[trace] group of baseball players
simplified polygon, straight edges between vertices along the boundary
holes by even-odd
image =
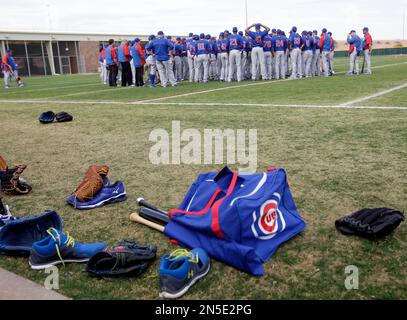
[[[233,81],[254,80],[265,80],[310,77],[323,75],[327,77],[334,75],[333,60],[335,45],[332,34],[324,28],[320,37],[317,31],[303,31],[300,36],[297,32],[297,27],[292,27],[288,38],[284,31],[270,28],[259,23],[250,26],[243,32],[234,27],[231,33],[227,30],[220,33],[218,38],[203,33],[199,35],[189,34],[188,38],[179,37],[174,39],[170,36],[166,37],[162,31],[150,36],[143,55],[141,50],[132,50],[137,39],[132,43],[124,40],[121,44],[114,43],[111,39],[109,46],[105,47],[101,55],[102,72],[101,77],[103,82],[108,83],[104,63],[111,74],[109,84],[116,87],[117,67],[121,66],[122,73],[121,80],[122,86],[129,85],[139,85],[134,82],[129,83],[125,80],[131,76],[126,76],[131,68],[127,64],[132,64],[132,53],[136,53],[136,59],[148,73],[150,86],[154,87],[158,80],[164,88],[169,84],[176,87],[180,81],[186,80],[205,83],[211,80],[216,80],[229,82]],[[119,52],[127,52],[127,55]]]

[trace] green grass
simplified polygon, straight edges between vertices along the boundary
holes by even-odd
[[[26,163],[29,167],[23,176],[35,186],[32,194],[22,197],[5,197],[5,202],[11,205],[17,216],[30,216],[51,208],[57,210],[63,218],[64,228],[79,241],[104,241],[112,245],[124,239],[135,239],[141,243],[156,243],[159,248],[159,257],[174,248],[162,234],[130,222],[128,217],[135,209],[134,199],[141,196],[168,209],[178,206],[189,186],[199,172],[217,170],[223,166],[209,165],[154,166],[149,161],[149,133],[156,128],[171,129],[171,120],[180,120],[183,128],[258,129],[258,170],[272,166],[285,168],[289,175],[289,182],[298,207],[307,224],[307,230],[281,247],[265,266],[266,276],[257,279],[214,260],[212,271],[186,295],[188,299],[407,299],[407,227],[403,225],[392,235],[381,241],[370,241],[341,235],[334,228],[335,219],[364,207],[391,207],[407,210],[407,110],[367,110],[247,107],[206,106],[206,102],[335,105],[399,85],[407,81],[406,64],[395,67],[374,69],[374,76],[347,78],[343,74],[327,79],[317,78],[266,84],[170,99],[161,102],[197,102],[195,106],[81,104],[80,101],[136,101],[224,87],[231,84],[211,83],[207,85],[184,84],[179,88],[111,89],[98,84],[97,75],[30,78],[25,88],[0,89],[0,100],[39,99],[38,103],[0,102],[0,153],[11,163]],[[60,292],[75,299],[158,299],[158,259],[143,277],[125,281],[95,280],[82,273],[83,265],[61,267]],[[94,163],[106,163],[111,167],[110,180],[123,179],[130,199],[123,203],[86,212],[76,211],[65,204],[66,198],[77,185],[88,166]],[[42,284],[47,275],[30,269],[26,259],[0,256],[0,266]],[[43,126],[37,122],[38,114],[50,110],[71,112],[76,119],[72,123]],[[407,88],[361,103],[363,105],[406,106]],[[347,292],[344,285],[345,277],[344,270],[350,264],[360,268],[360,290]],[[374,57],[373,66],[407,62],[406,57]],[[78,104],[46,104],[46,99],[78,102]],[[338,59],[337,73],[346,70],[345,60]]]

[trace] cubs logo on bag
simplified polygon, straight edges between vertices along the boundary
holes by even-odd
[[[268,240],[273,238],[279,232],[284,231],[286,227],[286,223],[284,217],[282,213],[278,207],[279,203],[278,202],[281,197],[278,193],[273,194],[278,200],[270,200],[264,203],[259,210],[260,216],[254,211],[253,214],[253,219],[252,230],[255,237],[262,240]]]
[[[191,248],[199,247],[205,249],[211,257],[251,274],[259,276],[264,275],[263,264],[268,261],[280,245],[305,229],[305,224],[297,209],[288,184],[285,169],[273,170],[260,174],[240,175],[226,167],[222,171],[200,174],[187,193],[179,208],[169,211],[171,219],[165,230],[165,234],[183,246]]]

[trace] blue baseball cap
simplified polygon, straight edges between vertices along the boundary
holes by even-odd
[[[170,40],[171,38],[172,40],[172,36],[167,36],[166,38]]]
[[[272,33],[276,33],[277,31],[277,29],[273,28],[272,31]]]
[[[314,30],[313,33],[318,34],[318,31],[316,30]]]
[[[199,36],[198,35],[194,35],[193,39],[194,37],[194,40],[199,40]]]
[[[160,35],[164,35],[164,32],[162,31],[160,31],[156,34]]]
[[[279,35],[283,34],[281,33],[283,32],[279,29],[277,29],[276,33]]]
[[[136,43],[140,42],[140,39],[139,38],[135,38],[134,41]]]
[[[189,33],[189,37],[193,37],[193,33]]]
[[[291,30],[293,32],[297,32],[297,27],[295,26],[293,26]]]
[[[243,31],[239,31],[239,35],[242,36],[244,35]]]
[[[221,37],[225,36],[224,35],[224,32],[222,32],[218,35]]]
[[[224,31],[225,35],[227,32],[227,34],[231,33],[227,30]]]
[[[363,30],[364,31],[369,31],[369,28],[368,27],[364,27]]]
[[[260,29],[261,28],[261,24],[257,23],[255,26],[256,29]]]
[[[181,40],[181,37],[177,37],[176,40],[179,41]]]
[[[325,29],[324,27],[322,30],[322,33],[326,33],[327,31],[326,27]]]
[[[209,34],[208,34],[204,37],[207,39],[211,39],[211,35]]]
[[[313,34],[312,31],[308,31],[308,35],[312,35]]]
[[[233,32],[238,32],[238,28],[237,27],[233,27]]]
[[[356,33],[356,31],[354,30],[349,31],[352,33]]]
[[[201,33],[199,37],[201,38],[205,38],[205,34],[203,33]]]

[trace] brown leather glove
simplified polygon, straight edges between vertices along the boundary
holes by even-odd
[[[1,155],[0,158],[0,171],[6,171],[8,167],[7,163],[3,157]]]
[[[84,202],[93,199],[96,193],[100,191],[103,186],[103,178],[107,175],[109,171],[109,167],[105,165],[94,165],[90,166],[83,179],[79,185],[73,193],[79,201]]]

